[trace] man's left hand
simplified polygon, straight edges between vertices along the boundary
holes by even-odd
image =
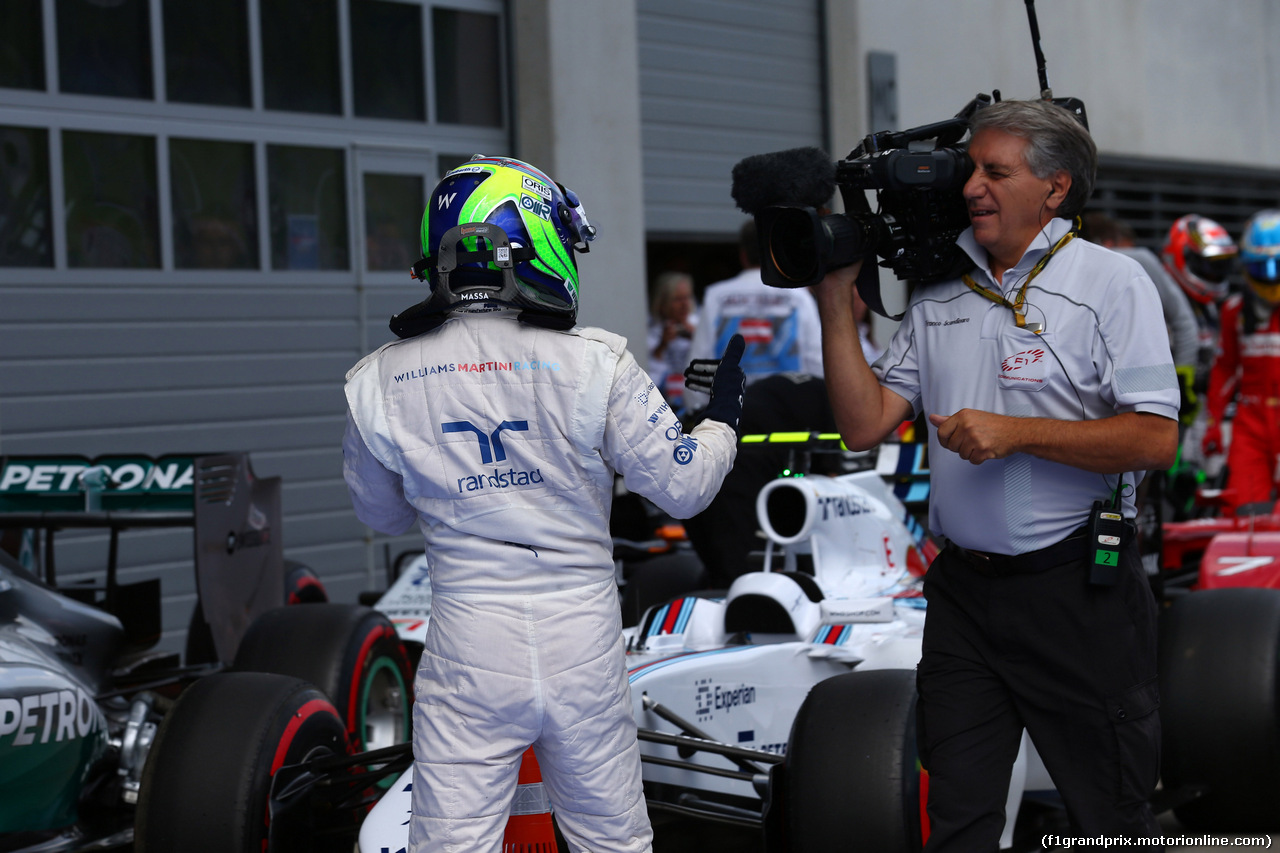
[[[963,459],[976,465],[989,460],[1003,458],[1016,451],[1015,441],[1017,436],[1012,419],[1002,415],[971,409],[962,409],[949,416],[930,414],[929,420],[936,428],[939,442],[943,448],[955,452]]]

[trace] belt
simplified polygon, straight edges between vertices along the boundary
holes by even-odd
[[[1089,544],[1086,527],[1081,527],[1058,542],[1040,549],[1016,555],[1006,555],[963,548],[948,540],[945,547],[948,552],[980,574],[997,577],[1040,572],[1062,564],[1086,559],[1089,555]]]

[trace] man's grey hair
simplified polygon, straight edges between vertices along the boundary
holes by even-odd
[[[1067,196],[1058,210],[1058,215],[1069,219],[1079,215],[1090,199],[1097,172],[1097,149],[1086,127],[1068,110],[1045,100],[1005,100],[977,110],[970,119],[971,135],[983,129],[997,129],[1027,140],[1023,160],[1037,178],[1047,179],[1060,170],[1067,171],[1072,180]]]

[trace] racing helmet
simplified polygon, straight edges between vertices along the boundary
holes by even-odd
[[[575,252],[585,252],[596,235],[576,195],[530,164],[511,158],[478,155],[445,175],[430,196],[421,223],[422,258],[410,271],[414,277],[429,282],[430,297],[392,318],[391,329],[400,337],[412,337],[439,325],[451,314],[516,309],[522,321],[549,328],[568,329],[576,323],[580,287]]]
[[[1219,301],[1226,295],[1229,275],[1238,257],[1238,248],[1224,227],[1209,218],[1192,214],[1179,218],[1170,228],[1162,252],[1166,268],[1191,298],[1203,304]]]
[[[1240,247],[1240,255],[1243,263],[1245,279],[1255,293],[1267,302],[1273,304],[1280,303],[1280,209],[1267,209],[1254,214],[1246,224]]]

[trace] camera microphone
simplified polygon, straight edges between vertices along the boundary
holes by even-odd
[[[745,157],[733,167],[731,195],[740,210],[752,216],[768,207],[785,204],[819,208],[828,207],[836,188],[836,165],[824,151],[815,147],[803,147]]]

